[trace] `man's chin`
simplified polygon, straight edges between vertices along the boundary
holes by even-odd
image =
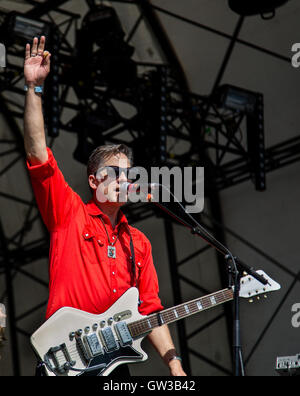
[[[120,207],[124,206],[127,202],[119,201],[117,198],[115,199],[108,200],[108,198],[105,202],[104,199],[102,202],[100,201],[96,198],[96,202],[98,205],[105,206],[116,207]]]

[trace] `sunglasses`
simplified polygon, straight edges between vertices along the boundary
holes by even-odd
[[[101,168],[94,174],[96,178],[97,176],[97,175],[101,174],[104,170],[106,171],[106,175],[104,176],[107,176],[113,179],[119,179],[123,172],[129,182],[133,181],[137,178],[128,178],[129,173],[132,172],[133,176],[135,174],[133,170],[135,169],[137,169],[132,167],[124,168],[116,166],[107,166],[102,168]]]

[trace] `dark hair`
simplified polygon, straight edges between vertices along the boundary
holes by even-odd
[[[90,156],[88,161],[87,168],[87,176],[94,175],[102,164],[108,159],[115,155],[122,154],[126,155],[131,164],[133,163],[133,154],[132,149],[124,144],[120,144],[118,145],[107,145],[101,146],[94,150]]]

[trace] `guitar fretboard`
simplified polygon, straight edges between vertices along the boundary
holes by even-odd
[[[139,320],[128,325],[128,327],[133,337],[138,337],[145,334],[149,332],[153,329],[157,327],[162,325],[171,323],[209,309],[213,307],[229,301],[233,299],[233,289],[225,289],[216,293],[203,297],[191,301],[165,310],[154,314],[150,315],[144,319]]]

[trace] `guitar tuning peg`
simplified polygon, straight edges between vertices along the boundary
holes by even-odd
[[[264,298],[267,299],[269,297],[266,295],[264,295]]]
[[[251,299],[250,298],[249,303],[253,303],[253,299]]]
[[[257,300],[260,300],[260,296],[259,297],[258,295]]]

